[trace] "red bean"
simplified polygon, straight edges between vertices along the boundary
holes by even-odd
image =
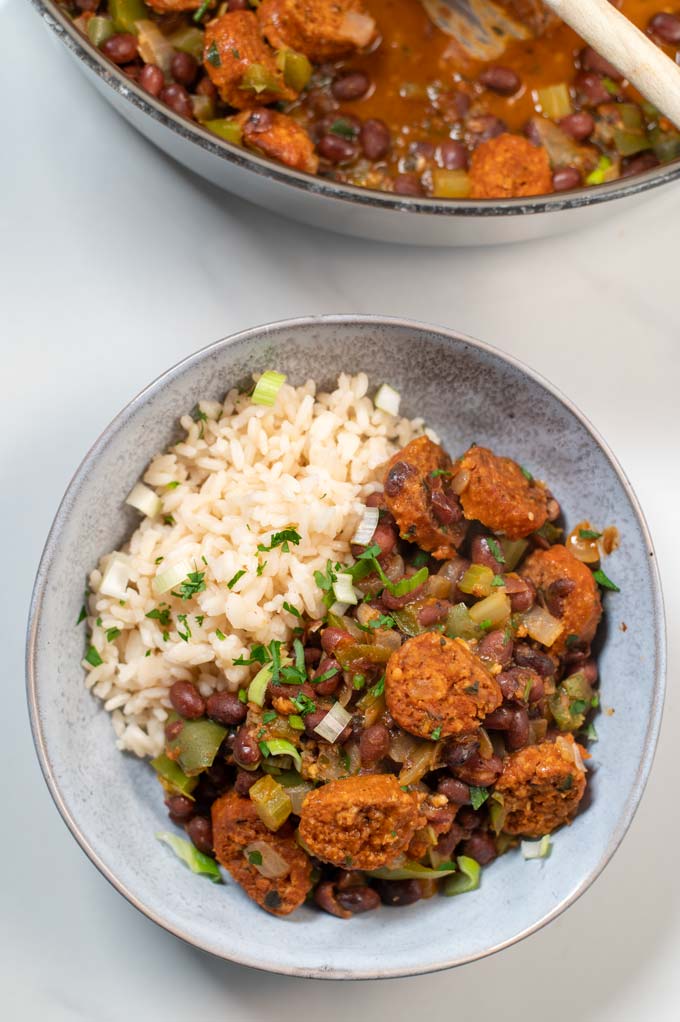
[[[588,46],[580,51],[580,61],[583,68],[609,78],[615,81],[623,81],[623,75],[607,60],[591,47]]]
[[[344,909],[353,915],[373,910],[379,908],[381,903],[380,897],[376,891],[365,885],[355,885],[342,890],[338,890],[336,894],[336,900]]]
[[[428,603],[418,611],[417,616],[419,624],[426,628],[445,620],[452,605],[449,601],[441,600],[434,600],[432,603]]]
[[[368,766],[373,765],[386,756],[389,750],[390,744],[390,736],[387,728],[380,724],[375,724],[362,731],[359,742],[359,748],[362,766]]]
[[[457,813],[457,821],[459,824],[465,831],[470,832],[477,829],[481,826],[481,819],[477,812],[470,807],[464,807]]]
[[[208,697],[206,706],[208,717],[219,724],[230,725],[241,723],[247,716],[247,706],[238,698],[237,694],[226,691],[214,693]]]
[[[184,86],[178,83],[171,83],[163,88],[160,94],[159,98],[171,108],[175,113],[188,118],[193,118],[193,109],[190,97]]]
[[[659,160],[653,152],[644,152],[629,160],[623,169],[620,176],[625,178],[636,174],[641,173],[659,166]]]
[[[521,613],[529,610],[535,601],[536,593],[535,587],[531,581],[520,576],[508,575],[504,577],[504,581],[506,592],[510,599],[511,607],[513,613]]]
[[[466,130],[470,138],[471,144],[476,145],[483,141],[486,141],[507,131],[507,126],[504,121],[499,118],[492,115],[475,115],[468,118],[466,122]]]
[[[454,773],[456,778],[472,785],[485,787],[495,782],[502,772],[503,764],[500,758],[494,755],[485,760],[476,751],[466,762],[454,768]]]
[[[433,515],[441,525],[448,526],[455,522],[460,522],[463,517],[462,509],[458,497],[451,490],[433,489],[430,495]]]
[[[244,797],[248,795],[250,789],[257,780],[262,776],[260,771],[247,771],[238,769],[234,785],[234,790],[240,795]]]
[[[358,149],[355,143],[348,139],[332,133],[329,133],[322,136],[317,145],[318,154],[331,163],[336,164],[344,164],[352,162],[356,157],[358,153]]]
[[[165,803],[168,808],[170,815],[177,821],[184,821],[188,820],[194,815],[195,809],[195,803],[190,799],[181,795],[176,795],[168,798]]]
[[[577,141],[582,141],[589,137],[595,129],[595,122],[593,116],[586,111],[578,111],[562,118],[558,121],[560,128]]]
[[[305,732],[307,736],[318,740],[322,740],[320,735],[316,733],[315,729],[327,714],[328,710],[317,710],[309,713],[304,717]]]
[[[164,86],[164,76],[162,70],[155,64],[149,63],[144,66],[139,75],[139,83],[148,93],[157,98]]]
[[[481,658],[493,661],[506,668],[511,663],[513,648],[513,641],[510,635],[500,629],[496,629],[486,634],[479,644],[477,653]]]
[[[377,507],[384,510],[386,506],[385,503],[384,494],[380,491],[375,491],[369,495],[365,501],[366,506]]]
[[[469,786],[462,782],[452,777],[442,777],[438,783],[437,788],[438,793],[445,795],[449,802],[458,805],[465,805],[470,804],[470,795]]]
[[[565,167],[555,171],[552,178],[553,189],[557,192],[565,191],[579,187],[582,183],[582,175],[578,169],[570,167]]]
[[[100,0],[75,0],[76,5],[78,9],[84,12],[94,12],[98,8]]]
[[[467,169],[468,165],[468,153],[467,149],[463,143],[452,139],[448,139],[440,144],[437,150],[436,156],[438,164],[443,168],[452,170],[461,169]]]
[[[379,522],[371,539],[370,545],[378,545],[380,548],[380,556],[391,553],[394,549],[398,540],[398,531],[395,527],[387,523]]]
[[[206,706],[203,698],[194,684],[188,681],[176,681],[170,689],[169,695],[172,706],[181,716],[188,720],[193,720],[202,717],[205,713]]]
[[[424,195],[424,190],[419,178],[415,174],[409,173],[403,173],[397,175],[394,179],[393,189],[395,194],[407,196],[420,196]]]
[[[479,745],[479,740],[473,735],[468,735],[457,739],[453,739],[446,743],[444,751],[444,759],[447,766],[452,769],[466,762],[473,754],[477,752]]]
[[[600,76],[592,72],[583,71],[578,74],[575,80],[575,85],[578,92],[581,96],[583,102],[594,106],[611,101],[612,97],[606,88]]]
[[[395,907],[406,906],[414,903],[420,899],[422,895],[419,881],[415,880],[394,880],[392,881],[379,881],[376,885],[380,898],[383,904],[388,906]]]
[[[362,71],[357,70],[346,73],[335,79],[331,87],[331,92],[336,99],[342,102],[357,100],[366,95],[371,87],[371,83],[369,77]]]
[[[484,727],[490,730],[500,730],[505,731],[512,725],[514,718],[514,711],[509,707],[505,706],[501,706],[487,715],[484,719]]]
[[[381,119],[370,118],[363,123],[360,132],[359,138],[362,150],[367,159],[374,161],[383,159],[389,151],[391,143],[391,135],[387,126]]]
[[[342,673],[338,661],[333,658],[326,657],[321,660],[315,673],[314,677],[321,677],[329,671],[335,670],[335,674],[323,681],[313,684],[313,690],[314,694],[322,696],[327,696],[333,694],[336,690],[342,678]]]
[[[670,44],[676,44],[680,43],[680,17],[670,13],[664,12],[660,12],[653,16],[648,24],[648,31],[664,42]]]
[[[473,563],[482,565],[490,568],[496,574],[502,573],[502,564],[496,557],[492,551],[489,541],[490,538],[482,535],[475,535],[472,540],[470,546],[470,555]],[[494,542],[496,549],[500,552],[498,541],[492,540]]]
[[[179,50],[172,58],[170,66],[170,70],[175,81],[185,86],[190,86],[195,80],[198,70],[198,63],[194,57],[190,54]]]
[[[571,579],[566,577],[557,579],[549,584],[543,591],[546,609],[555,617],[562,617],[564,610],[564,601],[575,589],[575,582]]]
[[[436,846],[436,850],[439,855],[448,860],[452,858],[453,853],[456,847],[459,843],[466,835],[464,829],[456,823],[453,823],[451,827],[446,833],[441,835]]]
[[[475,860],[482,866],[486,865],[492,861],[497,855],[495,842],[492,836],[486,832],[479,832],[474,834],[462,845],[462,854]]]
[[[233,748],[233,753],[236,763],[241,766],[248,767],[254,766],[260,762],[261,754],[257,741],[251,733],[246,727],[241,727],[235,737]]]
[[[321,639],[321,644],[324,651],[331,655],[339,645],[348,641],[353,642],[350,633],[342,629],[332,627],[328,627],[322,632]]]
[[[486,68],[479,76],[478,81],[487,88],[499,94],[507,96],[513,95],[519,90],[522,84],[520,78],[513,69],[497,66],[492,66]]]
[[[207,817],[201,816],[196,816],[190,820],[186,826],[186,831],[196,848],[201,852],[207,855],[213,855],[213,841],[212,826],[210,821]]]
[[[206,75],[201,78],[196,87],[196,92],[198,95],[202,95],[214,100],[217,100],[217,89],[216,87],[207,75]]]
[[[250,5],[249,0],[228,0],[227,5],[227,9],[229,12],[241,10],[250,10]]]
[[[510,725],[507,729],[505,739],[507,747],[510,751],[516,751],[526,745],[529,739],[529,718],[526,708],[518,707],[514,712]]]
[[[534,671],[543,677],[549,677],[555,674],[555,665],[549,656],[539,651],[524,643],[516,645],[514,656],[515,662],[521,667],[526,667]]]
[[[118,65],[122,65],[133,61],[137,56],[137,37],[130,33],[118,33],[111,36],[101,44],[101,51],[113,62]]]

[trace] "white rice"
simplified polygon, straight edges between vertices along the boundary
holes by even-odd
[[[193,681],[204,696],[226,688],[234,691],[250,677],[252,668],[233,665],[253,644],[288,639],[299,620],[283,608],[284,601],[310,617],[322,616],[323,608],[313,572],[325,569],[327,560],[346,561],[365,498],[379,487],[380,469],[393,453],[423,431],[423,420],[406,420],[376,409],[368,395],[368,377],[340,375],[335,392],[317,395],[313,380],[298,388],[283,385],[273,408],[254,405],[248,396],[230,390],[223,404],[206,400],[198,405],[206,419],[180,418],[187,437],[153,460],[142,479],[163,500],[160,514],[145,518],[121,550],[129,559],[129,582],[124,602],[99,593],[102,577],[111,554],[105,556],[91,574],[88,623],[92,643],[104,663],[94,667],[85,660],[86,684],[110,712],[119,748],[144,757],[162,752],[171,685],[180,678]],[[205,589],[189,600],[155,594],[151,584],[156,574],[183,559],[204,575]],[[273,533],[292,526],[301,536],[299,544],[260,553],[258,544],[269,546]],[[146,615],[161,604],[170,610],[171,622],[166,628]],[[242,569],[246,573],[229,589],[227,583]],[[121,634],[107,641],[107,632],[116,627]],[[177,621],[177,614],[187,614],[186,623]]]

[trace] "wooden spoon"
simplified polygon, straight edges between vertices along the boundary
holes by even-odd
[[[544,0],[545,4],[620,72],[647,99],[680,128],[680,67],[622,14],[606,0]],[[489,0],[421,0],[433,22],[442,30],[455,38],[457,43],[473,58],[486,61],[498,58],[512,38],[528,38],[535,33],[502,5]]]

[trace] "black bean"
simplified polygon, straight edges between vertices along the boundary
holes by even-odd
[[[495,556],[492,552],[489,542],[490,537],[480,535],[476,535],[471,539],[470,550],[470,556],[473,563],[482,565],[490,568],[495,574],[499,574],[502,570],[502,563]],[[497,541],[493,540],[496,549],[499,549]]]
[[[497,66],[492,66],[486,68],[479,76],[479,82],[487,88],[499,94],[508,96],[512,95],[518,91],[522,84],[520,78],[513,69]]]
[[[595,122],[593,116],[586,111],[578,111],[562,118],[558,121],[560,128],[577,141],[582,141],[589,137],[595,129]]]
[[[375,884],[381,900],[384,905],[395,907],[406,906],[414,903],[421,899],[421,890],[419,881],[415,880],[395,880],[391,881],[379,881]]]
[[[125,64],[134,60],[137,56],[137,37],[130,33],[118,33],[111,36],[102,43],[100,48],[105,55],[113,62],[119,65]]]
[[[368,76],[363,71],[356,70],[341,75],[332,83],[331,92],[336,99],[342,102],[357,100],[366,95],[371,87],[371,83]]]
[[[581,50],[580,55],[581,66],[587,70],[591,71],[616,81],[623,81],[623,75],[607,60],[591,47],[588,46]]]
[[[171,686],[169,694],[172,706],[182,717],[188,720],[198,719],[205,714],[206,704],[195,685],[188,681],[177,681]]]
[[[552,178],[553,189],[557,192],[565,191],[579,187],[582,183],[582,175],[578,169],[570,167],[565,167],[555,171]]]
[[[578,74],[575,80],[575,84],[577,91],[580,95],[583,103],[594,106],[611,101],[612,97],[606,88],[600,76],[592,72],[583,71]]]
[[[380,556],[391,553],[394,549],[398,540],[398,532],[396,527],[386,522],[379,522],[371,539],[370,545],[376,545],[380,547]]]
[[[468,153],[467,149],[463,143],[452,139],[448,139],[440,144],[437,150],[437,161],[440,166],[446,169],[467,169],[468,163]]]
[[[336,901],[347,911],[353,915],[373,910],[379,908],[381,902],[379,894],[370,887],[363,885],[355,885],[342,890],[338,890],[336,894]]]
[[[446,618],[452,605],[449,601],[435,599],[433,602],[425,604],[418,612],[417,616],[419,624],[425,628],[442,621]]]
[[[663,12],[659,12],[651,18],[648,24],[648,31],[657,37],[662,41],[669,44],[676,44],[680,43],[680,17],[671,13]]]
[[[258,771],[248,771],[238,769],[234,785],[234,790],[240,795],[244,797],[248,795],[250,789],[257,780],[263,775]]]
[[[484,719],[484,727],[490,730],[500,730],[505,731],[512,725],[514,718],[514,711],[509,707],[501,706],[488,714]]]
[[[208,855],[213,855],[213,841],[212,826],[210,821],[207,817],[201,816],[195,816],[186,825],[186,831],[196,848],[201,852]]]
[[[555,665],[550,657],[526,644],[521,643],[516,645],[514,653],[514,659],[516,664],[521,667],[527,667],[534,671],[543,677],[551,677],[555,672]]]
[[[526,709],[522,707],[518,707],[514,712],[512,721],[507,729],[505,738],[507,747],[510,751],[516,751],[526,745],[529,739],[529,717]]]
[[[500,758],[494,755],[485,760],[479,753],[474,753],[467,761],[453,769],[454,776],[468,784],[485,787],[494,783],[503,771],[503,764]]]
[[[468,735],[458,739],[453,739],[446,743],[444,751],[444,759],[446,764],[450,769],[454,768],[467,761],[473,754],[477,752],[479,745],[479,740],[473,735]]]
[[[194,815],[195,809],[195,803],[190,799],[181,795],[175,795],[167,798],[165,803],[173,819],[177,821],[184,821],[188,820]]]
[[[545,604],[547,609],[553,616],[558,618],[563,616],[564,610],[564,600],[575,590],[575,582],[571,579],[566,577],[557,579],[549,584],[544,591]]]
[[[508,575],[504,577],[504,581],[506,592],[510,600],[513,613],[521,613],[529,610],[535,601],[536,593],[535,587],[531,581],[520,576],[512,575]]]
[[[388,497],[395,497],[401,492],[408,477],[412,475],[414,470],[408,463],[401,461],[397,461],[391,468],[388,473],[385,482],[385,492]]]
[[[195,80],[198,70],[198,63],[194,57],[190,54],[182,51],[177,51],[172,58],[170,66],[170,71],[175,81],[185,86],[190,86]]]
[[[641,173],[659,166],[659,160],[653,152],[643,152],[626,162],[624,167],[621,172],[621,177],[628,177],[636,174]]]
[[[442,777],[439,781],[437,787],[438,793],[445,795],[450,802],[456,805],[465,805],[470,803],[470,797],[469,786],[462,782],[452,777]]]
[[[482,142],[498,136],[507,131],[507,125],[499,118],[492,115],[475,115],[468,118],[466,122],[466,130],[473,145],[476,145]]]
[[[390,745],[390,736],[387,728],[380,724],[375,724],[362,731],[359,742],[359,748],[362,766],[368,766],[374,764],[387,755]]]
[[[355,159],[358,153],[358,149],[355,143],[348,139],[332,133],[329,133],[322,136],[317,145],[317,149],[319,153],[323,158],[332,163],[337,164],[349,163]]]
[[[500,629],[496,629],[486,634],[479,644],[477,651],[477,655],[484,659],[490,660],[499,664],[505,668],[511,663],[513,648],[513,640],[510,634]]]
[[[479,832],[474,834],[463,844],[462,849],[463,854],[475,860],[482,866],[487,864],[493,860],[497,855],[495,843],[493,838],[488,832]]]
[[[237,764],[246,767],[253,766],[259,763],[261,758],[261,753],[256,739],[246,727],[241,727],[235,737],[233,748],[233,752],[234,758]]]
[[[211,694],[207,699],[206,708],[208,717],[214,721],[227,726],[240,723],[247,717],[247,707],[234,692],[223,691]]]

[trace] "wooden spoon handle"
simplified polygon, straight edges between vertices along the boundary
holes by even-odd
[[[545,0],[546,4],[564,21],[611,63],[649,100],[676,125],[680,127],[680,67],[622,14],[606,0]]]

